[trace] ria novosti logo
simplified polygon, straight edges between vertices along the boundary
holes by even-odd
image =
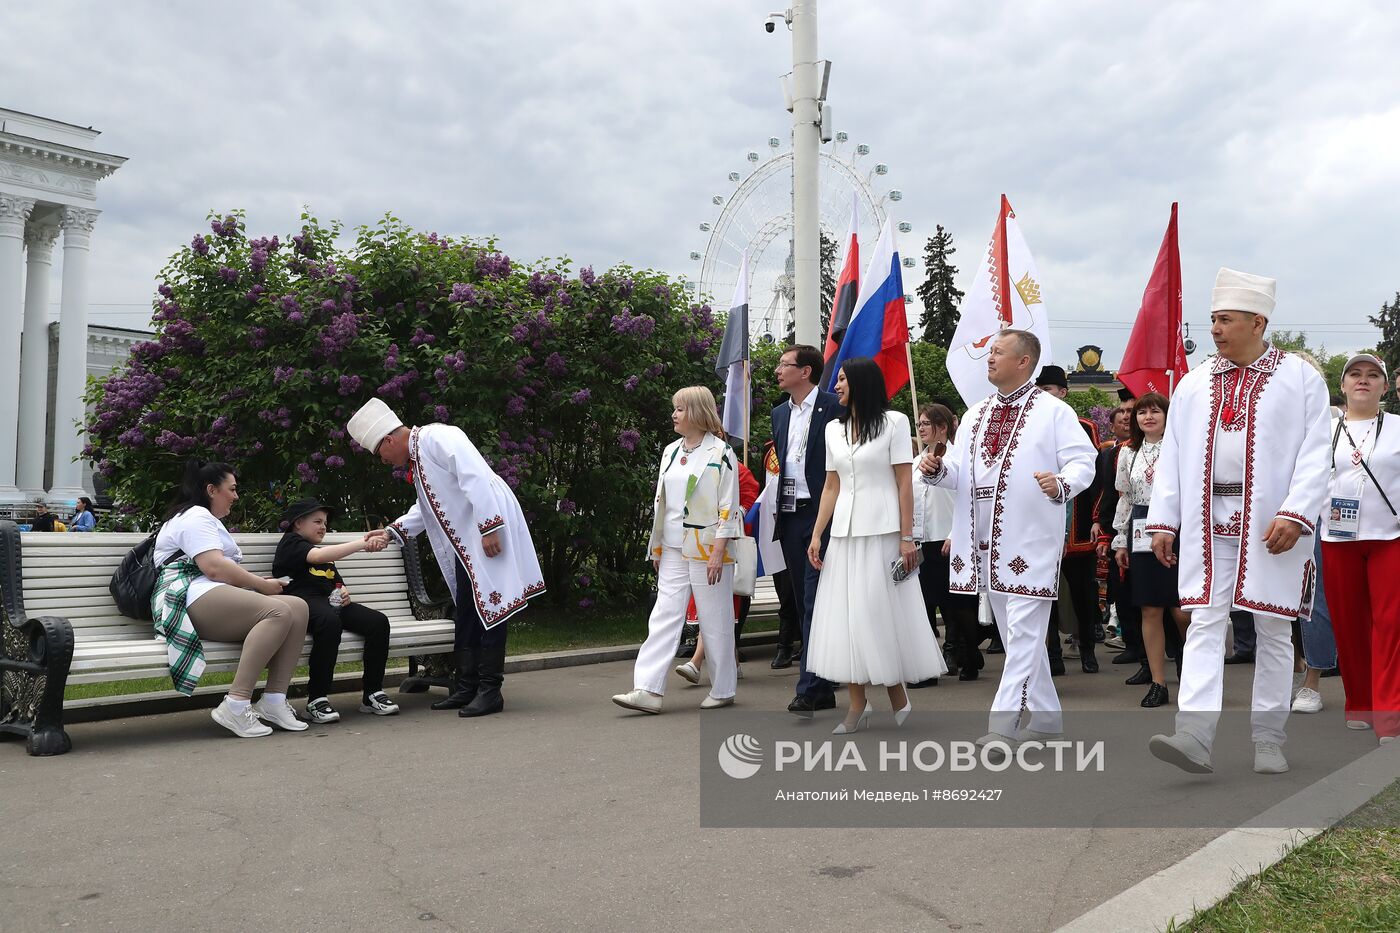
[[[718,752],[718,763],[727,776],[740,780],[752,777],[761,769],[763,758],[762,745],[757,739],[747,733],[740,733],[729,736],[721,745]]]

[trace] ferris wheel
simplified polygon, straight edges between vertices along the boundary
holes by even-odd
[[[710,199],[719,216],[699,224],[699,231],[709,236],[703,250],[690,251],[689,258],[699,266],[697,279],[685,278],[688,292],[722,310],[734,294],[743,253],[747,250],[749,266],[750,337],[765,342],[782,341],[793,327],[795,296],[793,248],[792,152],[783,150],[779,137],[768,139],[769,156],[762,160],[758,151],[747,151],[748,176],[732,170],[727,179],[734,186],[728,195],[716,194]],[[837,262],[842,263],[853,198],[856,205],[860,242],[872,246],[887,216],[887,204],[900,201],[904,194],[897,188],[880,191],[890,166],[879,161],[867,166],[861,161],[871,153],[868,145],[847,146],[848,134],[840,132],[819,153],[819,219],[821,234],[839,244]],[[897,228],[901,234],[911,233],[913,225],[902,221]],[[908,255],[901,260],[904,267],[913,268],[917,261]]]

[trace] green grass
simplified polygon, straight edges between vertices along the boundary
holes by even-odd
[[[647,616],[637,607],[579,612],[545,605],[533,608],[509,623],[508,655],[521,655],[593,647],[638,644],[646,638]],[[166,691],[170,689],[169,677],[150,678],[76,685],[69,685],[65,690],[65,700],[78,700],[102,697]],[[201,687],[232,683],[233,672],[212,672],[201,678]],[[777,619],[752,619],[745,627],[745,632],[763,632],[776,630]],[[337,673],[351,673],[362,670],[359,661],[336,665]],[[298,667],[297,677],[306,677],[307,668]],[[390,658],[390,667],[404,663],[401,659]]]
[[[1304,844],[1272,867],[1241,884],[1225,900],[1195,915],[1188,923],[1170,928],[1179,933],[1291,933],[1305,931],[1346,931],[1350,933],[1390,933],[1400,929],[1400,780],[1333,828]]]

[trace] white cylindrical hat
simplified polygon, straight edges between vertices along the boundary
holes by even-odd
[[[396,414],[380,399],[374,398],[364,404],[352,417],[347,425],[347,429],[352,438],[362,447],[372,453],[387,436],[403,424]]]
[[[1253,313],[1269,319],[1275,306],[1276,280],[1223,267],[1218,272],[1212,294],[1211,312],[1224,311],[1237,311]]]

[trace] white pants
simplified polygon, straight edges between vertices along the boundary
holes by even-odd
[[[1048,733],[1061,733],[1063,728],[1060,702],[1051,678],[1047,649],[1045,643],[1052,600],[987,592],[988,597],[1005,649],[1003,673],[989,718],[989,730],[1009,737],[1027,729]]]
[[[735,696],[737,676],[734,633],[733,564],[725,565],[720,581],[714,585],[707,584],[707,563],[685,559],[678,548],[664,547],[658,570],[657,598],[649,620],[649,632],[635,663],[634,687],[662,696],[679,640],[691,594],[695,597],[699,624],[712,681],[710,696],[720,699]]]
[[[1183,662],[1175,730],[1191,734],[1211,750],[1222,705],[1225,642],[1238,570],[1239,548],[1238,538],[1214,537],[1213,546],[1212,582],[1208,605],[1191,610],[1184,649]],[[1260,614],[1255,616],[1256,642],[1251,721],[1253,741],[1283,744],[1290,700],[1294,655],[1290,621]],[[1307,546],[1305,540],[1294,546]]]

